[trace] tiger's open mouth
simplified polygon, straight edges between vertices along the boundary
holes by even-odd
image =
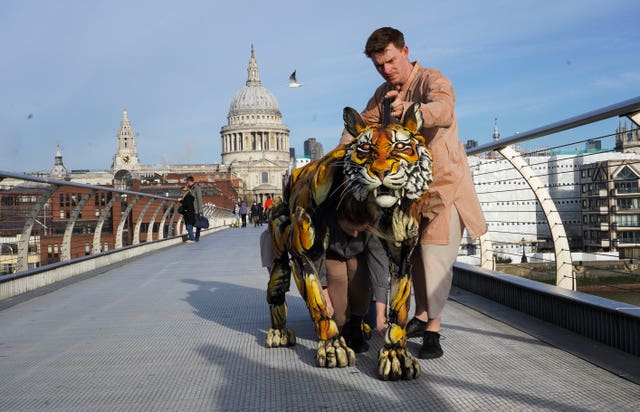
[[[371,191],[377,205],[383,208],[390,208],[394,206],[401,198],[403,194],[404,189],[398,190],[394,190],[384,186],[381,186]]]

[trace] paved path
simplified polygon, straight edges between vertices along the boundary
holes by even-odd
[[[289,325],[297,331],[298,344],[293,348],[266,349],[263,339],[270,320],[265,299],[267,271],[260,267],[258,255],[259,228],[228,229],[202,238],[200,243],[181,245],[135,259],[45,294],[0,310],[0,411],[255,411],[340,410],[358,411],[387,410],[513,411],[518,410],[589,411],[640,411],[640,386],[608,372],[453,300],[445,308],[443,329],[445,357],[434,360],[421,360],[423,375],[415,381],[383,382],[376,377],[376,354],[382,341],[374,336],[369,353],[358,355],[356,367],[327,370],[314,367],[315,337],[304,303],[293,290],[289,295]],[[409,341],[410,352],[418,353],[419,339]],[[457,290],[453,293],[464,299],[464,292]]]

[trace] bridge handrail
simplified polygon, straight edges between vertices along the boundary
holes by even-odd
[[[15,180],[0,191],[3,207],[0,211],[0,263],[0,278],[6,272],[30,272],[34,267],[69,261],[87,256],[100,256],[111,250],[177,237],[184,231],[184,222],[181,214],[177,213],[179,198],[116,188],[110,186],[94,185],[6,171],[0,171],[0,184],[10,179]],[[211,228],[231,225],[236,218],[233,211],[205,202],[203,209],[204,216],[209,219]],[[42,227],[37,232],[33,229],[36,222]],[[95,205],[87,203],[91,197],[95,197]],[[53,197],[57,192],[60,196],[59,202]]]
[[[476,147],[468,148],[466,153],[470,156],[496,151],[510,164],[531,192],[535,200],[543,210],[550,233],[556,266],[556,285],[575,290],[576,286],[574,270],[565,222],[556,203],[558,199],[551,193],[556,184],[544,184],[544,179],[540,179],[539,165],[528,163],[533,162],[531,155],[515,149],[513,145],[526,141],[586,125],[616,116],[627,116],[636,126],[640,121],[640,96],[537,128],[486,144]],[[493,269],[495,265],[494,247],[489,233],[480,238],[481,266],[486,269]],[[522,242],[523,250],[522,263],[527,261],[524,250],[525,242],[538,243],[537,232],[534,227],[534,234],[523,232]],[[506,184],[507,180],[501,182],[498,177],[504,178],[507,168],[499,171],[501,175],[492,179],[484,176],[473,180],[484,180]],[[548,181],[561,179],[557,176],[546,175]],[[479,171],[483,161],[477,161],[474,165]],[[489,197],[496,198],[500,192],[493,191]],[[510,190],[522,192],[522,188],[514,188]],[[507,179],[511,184],[517,179],[513,178]],[[580,162],[575,162],[571,167],[577,167]],[[572,183],[579,186],[581,181]],[[507,195],[512,199],[514,195]],[[504,215],[497,219],[504,219]],[[490,157],[486,154],[484,159]],[[529,156],[526,160],[525,155]]]
[[[556,133],[610,118],[618,116],[635,116],[631,119],[638,125],[638,112],[640,112],[640,95],[620,102],[597,109],[556,122],[513,135],[505,138],[501,138],[496,142],[484,144],[467,150],[467,155],[474,155],[498,149],[510,145],[514,145],[526,141]]]

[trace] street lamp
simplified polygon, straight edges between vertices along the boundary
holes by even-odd
[[[521,240],[522,248],[522,252],[521,263],[527,263],[527,258],[525,254],[525,239],[524,236]]]

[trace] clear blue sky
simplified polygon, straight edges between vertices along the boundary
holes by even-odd
[[[285,124],[290,128],[291,145],[301,154],[303,140],[315,136],[328,150],[337,143],[342,129],[342,110],[345,105],[361,109],[382,80],[362,52],[367,36],[376,28],[389,25],[404,31],[411,59],[441,70],[452,80],[457,94],[457,112],[462,140],[475,139],[481,144],[490,141],[495,116],[505,137],[640,95],[640,3],[636,0],[513,0],[389,2],[357,1],[253,1],[218,2],[203,0],[164,1],[1,0],[0,13],[0,171],[49,171],[58,142],[62,146],[65,166],[70,169],[108,169],[111,164],[123,107],[127,108],[137,139],[139,156],[144,164],[177,163],[220,163],[220,130],[226,123],[230,101],[245,84],[251,47],[253,43],[263,85],[277,97]],[[288,89],[287,78],[295,68],[303,88]],[[615,131],[616,119],[603,126],[604,133]]]

